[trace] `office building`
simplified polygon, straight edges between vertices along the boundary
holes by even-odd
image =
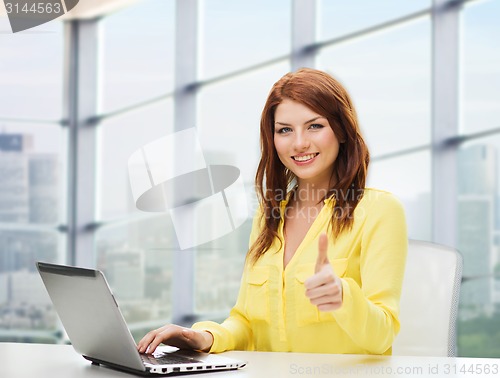
[[[49,154],[33,154],[28,157],[29,187],[29,223],[42,223],[57,224],[59,217],[58,211],[61,195],[59,188],[59,163],[57,155]]]
[[[464,265],[463,274],[466,279],[462,288],[461,299],[461,305],[469,311],[463,313],[465,317],[491,312],[493,300],[493,282],[489,276],[492,272],[495,252],[494,239],[497,191],[497,168],[496,151],[492,146],[482,145],[476,145],[459,150],[458,165],[461,173],[458,190],[458,247],[464,257]]]
[[[33,231],[19,229],[0,229],[0,328],[31,328],[42,323],[49,328],[54,328],[55,324],[49,298],[42,285],[35,266],[37,260],[56,261],[58,250],[57,234],[46,229]],[[0,223],[11,224],[57,224],[60,196],[58,189],[58,157],[53,154],[38,154],[33,152],[33,137],[29,135],[2,132],[0,136]],[[46,316],[52,319],[46,321]]]
[[[58,171],[58,159],[56,154],[37,154],[30,151],[33,140],[31,135],[0,133],[0,222],[27,223],[56,223],[58,218],[58,209],[60,194],[58,190],[59,184]]]
[[[29,171],[28,160],[24,152],[24,137],[20,134],[10,134],[0,133],[0,222],[28,222],[29,218]]]

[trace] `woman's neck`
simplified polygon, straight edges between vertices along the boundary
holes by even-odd
[[[305,207],[314,206],[318,205],[328,194],[332,186],[330,186],[330,182],[323,183],[323,184],[307,182],[308,181],[299,181],[296,189],[294,195],[294,202],[301,207]]]

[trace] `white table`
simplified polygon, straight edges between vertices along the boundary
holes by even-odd
[[[500,377],[500,359],[423,357],[397,356],[386,357],[382,356],[281,353],[249,352],[234,351],[225,353],[226,356],[248,361],[248,365],[239,371],[214,372],[191,375],[197,378],[209,377],[216,378],[230,377],[235,378],[322,377],[425,377]],[[93,366],[74,351],[71,346],[63,345],[0,343],[0,378],[26,378],[30,377],[51,378],[81,378],[114,377],[127,378],[135,375],[117,371],[101,366]]]

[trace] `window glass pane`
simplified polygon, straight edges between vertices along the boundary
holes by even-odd
[[[146,144],[173,132],[173,102],[171,98],[122,115],[113,117],[103,121],[99,127],[98,134],[100,149],[98,159],[98,191],[97,218],[101,220],[119,218],[131,213],[139,212],[136,208],[132,195],[128,172],[128,160],[132,153]]]
[[[103,19],[102,28],[103,85],[102,102],[102,110],[106,112],[138,102],[157,97],[173,91],[174,80],[173,75],[174,60],[175,12],[175,0],[159,1],[148,0],[140,2],[136,5],[111,15]]]
[[[261,0],[248,1],[244,0],[227,1],[223,0],[203,0],[201,8],[200,38],[199,45],[201,47],[200,58],[201,79],[209,78],[254,65],[289,53],[291,46],[291,0],[277,0],[273,1]]]
[[[253,183],[258,162],[260,157],[259,130],[261,113],[268,94],[273,84],[282,76],[291,70],[287,61],[211,85],[202,88],[198,97],[198,135],[205,154],[206,161],[210,164],[231,164],[237,166],[241,171],[245,182]]]
[[[500,0],[491,0],[480,2],[473,2],[464,8],[462,20],[463,51],[462,56],[463,89],[462,100],[463,105],[462,116],[462,132],[469,133],[500,127],[500,50],[497,43],[500,38],[500,24],[497,19],[500,12]]]
[[[58,232],[42,232],[11,229],[1,226],[0,231],[0,342],[34,342],[55,343],[60,337],[59,321],[45,288],[36,269],[35,262],[39,261],[59,263],[63,261],[63,244],[65,240]]]
[[[461,289],[458,329],[459,355],[463,356],[492,357],[500,357],[499,336],[498,324],[500,320],[500,215],[499,188],[498,184],[499,174],[498,154],[500,146],[500,134],[464,144],[458,151],[458,238],[457,245],[464,259],[463,274],[464,283]]]
[[[17,117],[27,119],[60,120],[62,112],[63,70],[63,24],[57,20],[42,25],[25,32],[12,33],[7,17],[0,17],[0,118],[8,118]]]
[[[412,147],[430,143],[431,91],[431,23],[426,19],[396,28],[322,50],[317,57],[318,66],[338,78],[346,87],[354,101],[362,130],[373,157]]]
[[[486,277],[463,282],[461,288],[461,295],[457,325],[458,339],[458,356],[465,357],[485,357],[500,358],[500,349],[498,341],[500,336],[499,331],[500,315],[498,299],[488,305],[496,310],[487,312],[482,310],[477,311],[483,305],[467,302],[470,298],[476,296],[483,299],[493,291],[497,299],[500,289],[500,279],[491,277]]]
[[[213,316],[227,316],[230,308],[234,305],[239,287],[245,254],[248,249],[248,241],[253,217],[256,206],[254,179],[260,155],[259,132],[261,112],[268,94],[273,84],[290,69],[288,62],[276,65],[205,87],[201,90],[198,99],[199,138],[208,164],[226,164],[235,166],[240,169],[248,200],[249,220],[230,234],[206,244],[197,251],[195,278],[195,304],[197,313],[213,313]]]
[[[63,69],[63,27],[61,22],[54,21],[20,33],[11,33],[7,17],[1,17],[0,22],[0,119],[1,126],[0,135],[0,341],[45,342],[56,342],[61,336],[58,319],[36,269],[35,262],[40,261],[65,263],[64,246],[66,239],[55,227],[65,223],[66,177],[66,132],[59,124],[43,123],[15,122],[15,118],[58,122],[62,117]]]
[[[431,228],[432,224],[431,217],[431,155],[429,150],[384,160],[374,161],[370,164],[367,186],[389,191],[398,197],[405,209],[409,238],[420,240],[431,240]],[[397,143],[397,139],[393,139],[393,143]]]
[[[67,133],[58,125],[50,125],[13,123],[4,128],[0,135],[0,223],[59,224],[64,218],[66,193],[64,189],[66,172],[65,146],[64,139]]]
[[[346,1],[338,0],[318,0],[317,18],[318,20],[318,36],[319,40],[326,40],[337,37],[364,29],[402,17],[425,9],[431,7],[431,0],[414,0],[410,1],[384,0],[373,1],[367,0]]]
[[[176,245],[175,236],[169,214],[147,215],[102,227],[96,234],[97,267],[103,270],[115,296],[129,328],[137,341],[153,328],[170,320],[171,316],[172,252],[172,245]]]
[[[250,218],[233,232],[211,242],[205,244],[197,250],[195,269],[195,313],[200,314],[209,314],[203,319],[221,321],[229,315],[229,310],[233,307],[236,302],[237,296],[239,290],[244,261],[248,249],[248,245],[252,224],[252,219]]]

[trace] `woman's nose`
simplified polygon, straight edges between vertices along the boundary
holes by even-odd
[[[308,149],[310,144],[310,143],[309,139],[305,135],[301,133],[297,133],[295,136],[294,144],[294,148],[299,151],[304,151]]]

